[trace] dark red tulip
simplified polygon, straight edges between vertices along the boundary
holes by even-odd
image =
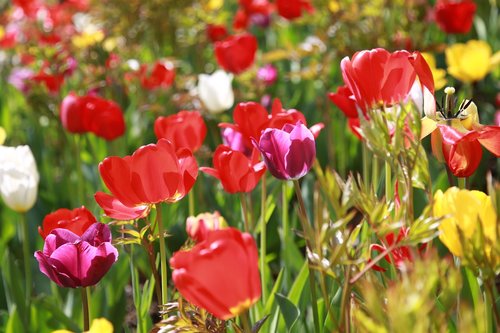
[[[155,120],[154,127],[154,131],[157,138],[158,139],[164,138],[170,140],[174,145],[176,149],[183,148],[189,148],[194,154],[202,145],[207,133],[207,128],[201,114],[197,111],[181,111],[176,114],[165,117],[159,117]]]
[[[265,167],[264,162],[259,162],[259,157],[255,149],[251,158],[249,158],[239,151],[235,151],[224,145],[219,145],[216,150],[213,157],[213,164],[214,168],[204,167],[200,168],[201,171],[210,175],[220,180],[224,190],[230,193],[239,193],[252,191],[256,186],[265,171]]]
[[[209,39],[212,43],[225,39],[228,35],[227,29],[224,25],[214,24],[208,24],[206,28],[206,32]]]
[[[66,229],[54,229],[45,239],[43,251],[37,251],[34,257],[38,260],[40,271],[61,287],[69,287],[74,288],[91,286],[97,284],[109,270],[118,257],[118,251],[111,243],[111,234],[108,226],[101,223],[94,223],[80,236]]]
[[[236,316],[251,307],[261,296],[261,284],[258,266],[258,251],[254,240],[250,234],[241,232],[233,228],[225,228],[225,229],[209,231],[205,240],[199,243],[189,250],[175,252],[169,263],[173,269],[172,278],[177,289],[184,298],[191,303],[208,311],[221,320],[227,320]]]
[[[310,13],[314,12],[314,8],[309,0],[276,0],[276,4],[279,15],[289,20],[292,20],[301,17],[304,10]]]
[[[42,227],[38,226],[38,231],[42,238],[46,238],[54,229],[59,228],[68,230],[79,236],[80,236],[93,224],[97,221],[93,214],[83,206],[82,207],[71,210],[64,208],[59,209],[45,216],[45,217],[42,223]]]
[[[476,4],[471,0],[456,1],[444,0],[438,0],[434,8],[435,20],[439,28],[443,31],[449,34],[465,34],[469,32],[472,26],[474,17],[476,10]]]
[[[98,192],[95,197],[97,202],[104,210],[107,215],[116,219],[123,219],[124,215],[128,219],[143,217],[148,213],[151,205],[162,202],[177,202],[187,194],[194,184],[198,174],[198,168],[197,163],[191,151],[186,148],[176,150],[174,144],[165,139],[161,139],[155,144],[150,144],[139,148],[131,156],[119,157],[114,156],[105,158],[99,165],[99,171],[104,182],[110,191],[112,196]]]
[[[248,69],[253,64],[257,48],[257,39],[252,35],[248,33],[244,33],[242,34],[230,36],[223,40],[215,43],[215,54],[217,62],[224,70],[233,73],[238,74]]]

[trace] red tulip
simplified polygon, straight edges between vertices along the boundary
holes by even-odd
[[[265,167],[264,162],[258,162],[259,155],[255,149],[251,158],[249,158],[239,151],[235,151],[224,145],[219,145],[216,150],[213,157],[213,162],[214,168],[204,167],[200,168],[200,170],[220,180],[225,191],[232,193],[250,192],[254,189],[265,171]]]
[[[352,93],[347,86],[338,86],[336,93],[329,93],[328,96],[333,103],[341,110],[348,119],[348,126],[351,131],[358,139],[363,140],[360,131],[360,121],[358,115],[358,107],[355,99]]]
[[[209,39],[212,43],[225,39],[228,35],[227,29],[224,25],[212,24],[208,24],[206,28],[206,32]]]
[[[228,226],[224,218],[217,211],[213,213],[203,213],[196,216],[189,216],[186,221],[186,231],[190,238],[197,242],[200,242],[206,239],[210,231],[215,230],[223,229],[228,227]]]
[[[415,84],[419,84],[422,91],[427,90],[432,94],[434,93],[434,86],[432,74],[429,67],[419,52],[410,53],[407,51],[398,51],[391,53],[383,49],[379,49],[367,50],[355,53],[351,59],[345,57],[341,62],[341,68],[344,81],[346,86],[354,95],[357,105],[364,110],[371,108],[378,108],[384,106],[389,106],[406,101],[409,97],[411,89]]]
[[[123,114],[120,107],[115,102],[91,95],[82,96],[78,96],[74,93],[71,93],[63,99],[61,106],[60,117],[64,128],[72,133],[82,133],[91,132],[97,136],[101,137],[107,140],[112,140],[124,134],[125,130],[125,124]]]
[[[88,95],[81,98],[84,108],[88,110],[85,119],[85,125],[86,129],[99,137],[109,140],[113,140],[123,135],[125,131],[125,124],[122,109],[113,101],[104,99],[97,96]]]
[[[139,75],[141,84],[143,88],[150,90],[161,88],[166,88],[171,87],[175,78],[175,69],[171,63],[167,62],[163,62],[157,61],[153,66],[153,68],[149,70],[147,65],[142,65],[139,71]]]
[[[314,8],[309,0],[276,0],[277,8],[279,15],[289,20],[292,20],[301,17],[304,9],[310,13],[314,12]]]
[[[237,74],[241,73],[250,67],[253,63],[255,58],[255,54],[257,50],[257,39],[252,35],[248,33],[242,33],[244,34],[230,36],[223,40],[215,43],[215,54],[217,62],[224,70]]]
[[[176,287],[181,295],[189,302],[208,311],[219,319],[226,320],[236,316],[251,307],[261,296],[261,285],[258,267],[258,251],[254,240],[250,234],[241,232],[233,228],[209,231],[206,239],[188,251],[177,251],[170,260],[170,264],[173,269],[172,278]]]
[[[154,131],[157,138],[158,139],[164,138],[169,140],[174,144],[175,149],[184,148],[190,149],[194,154],[202,145],[207,133],[207,128],[202,117],[198,111],[181,111],[176,114],[165,117],[159,117],[155,120],[154,127]]]
[[[439,0],[435,6],[435,20],[439,28],[445,32],[451,34],[465,34],[469,32],[472,26],[473,20],[476,10],[476,4],[470,0],[457,1],[443,0]]]
[[[118,251],[111,243],[111,234],[108,226],[101,223],[94,223],[80,236],[66,229],[54,229],[45,239],[43,251],[36,251],[35,256],[39,263],[40,271],[61,287],[69,287],[74,288],[91,286],[97,284],[109,270],[118,257]]]
[[[239,8],[236,13],[233,25],[234,29],[247,29],[249,24],[251,21],[264,22],[269,22],[268,18],[274,9],[273,5],[266,0],[239,0]]]
[[[38,232],[44,240],[55,228],[60,228],[68,230],[79,236],[80,236],[93,224],[97,221],[93,214],[83,206],[82,207],[71,210],[64,208],[59,209],[45,216],[45,217],[42,223],[43,229],[39,225]]]
[[[48,74],[42,71],[41,71],[37,74],[32,76],[31,79],[32,81],[45,85],[49,93],[54,94],[58,93],[64,81],[64,75],[60,74]]]
[[[198,174],[198,166],[190,150],[186,148],[175,150],[175,146],[169,141],[161,138],[157,143],[143,146],[136,150],[133,155],[122,158],[114,156],[105,158],[99,165],[99,171],[104,182],[112,194],[112,196],[99,192],[95,195],[96,200],[108,216],[117,219],[136,219],[147,215],[152,204],[163,202],[177,202],[187,194],[194,184]]]
[[[399,269],[403,269],[408,262],[413,262],[413,257],[409,246],[398,246],[388,254],[383,257],[389,264],[393,264]],[[399,243],[407,237],[409,229],[403,226],[400,230],[396,240],[394,233],[390,233],[385,237],[386,245],[389,247],[395,244]],[[382,253],[387,249],[384,245],[374,244],[370,244],[370,251],[374,251]],[[385,271],[385,269],[375,264],[372,268],[378,271]]]

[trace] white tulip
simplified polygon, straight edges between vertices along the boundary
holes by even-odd
[[[222,70],[217,70],[212,75],[202,74],[199,75],[198,86],[198,93],[199,97],[207,109],[211,113],[219,113],[228,109],[234,104],[234,94],[232,88],[233,75],[229,74]]]
[[[32,208],[36,200],[39,180],[39,176],[34,157],[29,146],[22,146],[12,147],[0,146],[0,193],[6,205],[15,211],[22,213],[27,211]]]

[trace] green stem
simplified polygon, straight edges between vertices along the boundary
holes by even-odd
[[[195,208],[194,187],[188,194],[189,214],[190,216],[194,216]]]
[[[464,178],[458,177],[457,180],[458,187],[461,189],[465,189],[467,188],[466,184],[467,178]]]
[[[386,202],[389,202],[391,199],[392,201],[392,183],[391,166],[389,162],[387,161],[385,161],[385,192]]]
[[[88,331],[90,327],[90,314],[88,298],[88,287],[82,287],[81,290],[82,305],[83,315],[83,331]]]
[[[362,145],[362,168],[363,180],[366,185],[369,181],[369,151],[367,146],[364,142]]]
[[[286,240],[288,239],[289,235],[289,228],[288,209],[287,188],[287,182],[282,182],[282,220],[283,226],[282,224],[283,232],[283,249],[285,246]]]
[[[162,306],[168,302],[167,277],[167,266],[166,249],[164,235],[164,231],[163,222],[161,218],[161,208],[159,205],[156,209],[156,215],[158,230],[160,246],[160,254],[161,276],[162,302]]]
[[[240,193],[240,200],[244,222],[244,226],[245,232],[249,233],[250,232],[248,215],[248,211],[247,204],[245,196],[245,193],[241,192],[243,193]]]
[[[260,248],[260,268],[261,272],[262,294],[262,298],[263,304],[266,304],[267,299],[267,295],[266,274],[265,275],[266,267],[266,250],[267,240],[266,209],[266,179],[265,174],[262,179],[261,188],[261,225]]]
[[[340,321],[339,328],[341,331],[344,323],[348,329],[350,326],[350,319],[349,321],[346,315],[348,314],[347,309],[347,304],[350,288],[349,282],[350,276],[350,265],[346,266],[344,282],[340,306]],[[344,330],[349,332],[349,329]]]
[[[312,249],[311,245],[308,238],[308,232],[310,227],[310,223],[307,215],[300,187],[298,180],[293,180],[296,196],[298,200],[300,217],[299,219],[302,223],[303,235],[306,242],[306,257],[308,261],[309,277],[309,282],[311,294],[312,302],[313,318],[314,320],[315,332],[320,332],[320,328],[318,312],[317,305],[316,287],[314,279],[314,272],[311,268],[311,263],[307,251]]]
[[[491,304],[495,319],[496,324],[495,327],[500,327],[500,315],[496,302],[494,290],[495,283],[494,278],[492,282],[489,282],[492,280],[488,279],[485,283],[485,287],[486,299]]]
[[[84,203],[85,192],[84,185],[82,169],[82,164],[80,146],[81,144],[80,135],[74,135],[74,141],[76,157],[77,186],[76,187],[78,202],[77,206],[83,205]]]
[[[22,242],[23,253],[24,259],[25,283],[25,301],[27,312],[27,327],[29,327],[31,303],[32,277],[31,266],[30,264],[32,257],[30,253],[29,244],[30,244],[29,240],[28,227],[27,221],[25,213],[21,213]]]
[[[372,178],[371,180],[372,184],[372,188],[375,193],[379,192],[378,191],[379,179],[379,174],[380,172],[379,167],[379,163],[378,159],[374,156],[373,158],[372,165]]]
[[[243,332],[246,333],[252,333],[252,329],[249,316],[249,311],[247,310],[240,314],[240,320],[241,324],[243,327]]]

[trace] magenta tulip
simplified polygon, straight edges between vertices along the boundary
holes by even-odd
[[[261,135],[260,140],[257,146],[263,156],[266,166],[274,177],[285,180],[298,179],[304,176],[311,168],[314,162],[316,155],[315,141],[312,133],[302,122],[298,122],[294,125],[290,124],[285,124],[282,129],[268,128]]]
[[[34,256],[38,260],[40,271],[60,286],[74,288],[91,286],[97,284],[108,271],[111,267],[118,257],[118,251],[111,243],[111,233],[107,225],[100,223],[94,223],[80,236],[68,230],[59,228],[55,229],[46,237],[43,251],[37,251]]]

